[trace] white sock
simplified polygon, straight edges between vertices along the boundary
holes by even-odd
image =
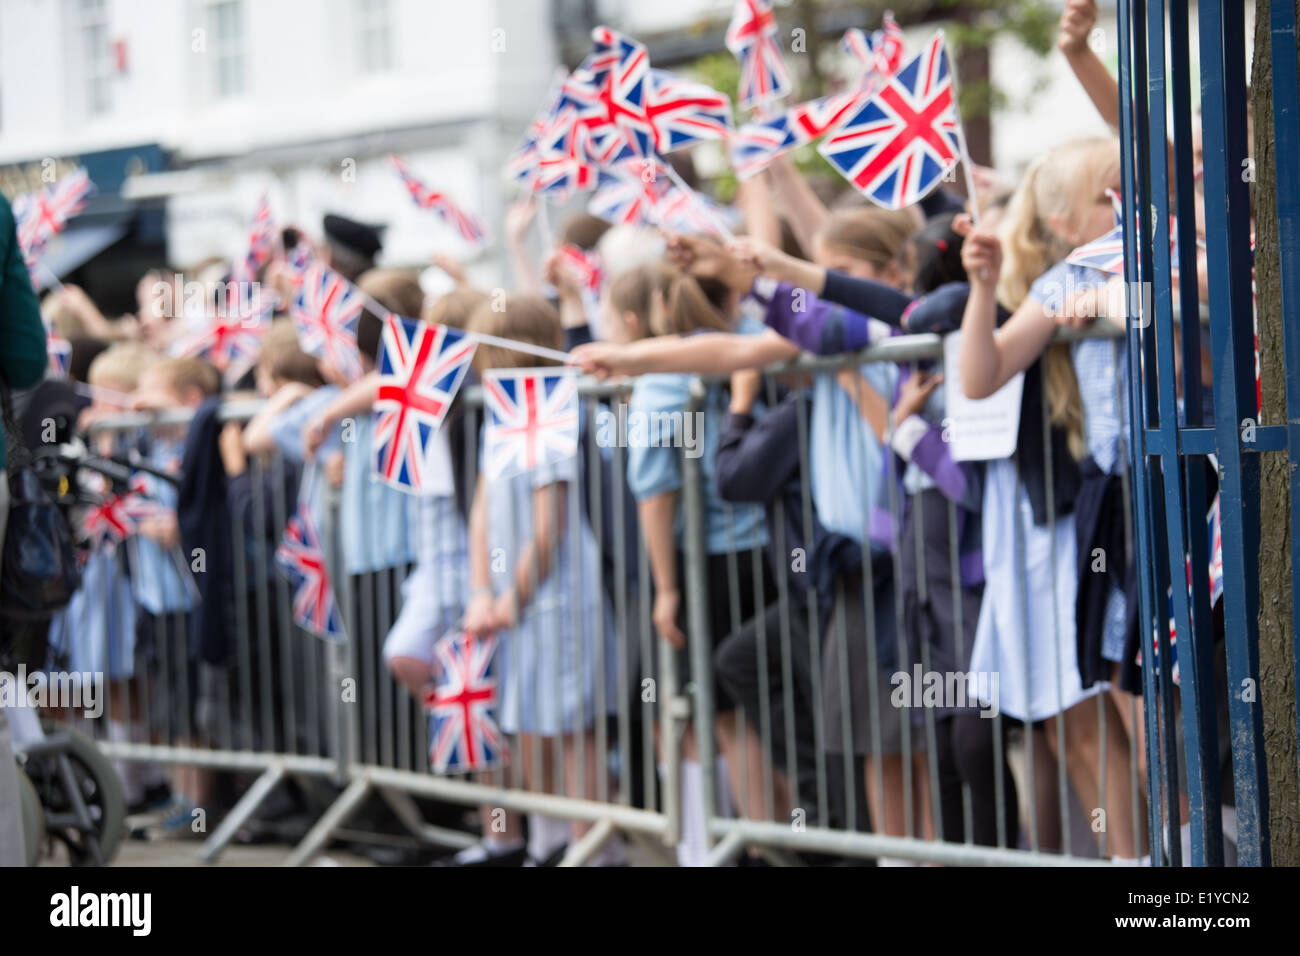
[[[514,851],[524,846],[524,840],[517,837],[507,837],[493,832],[485,835],[481,841],[491,855],[499,855]]]
[[[541,814],[528,814],[528,854],[539,862],[546,859],[556,850],[568,842],[569,832],[569,822]]]
[[[686,867],[703,866],[708,857],[708,843],[703,804],[702,769],[697,761],[681,761],[681,805],[682,837],[677,847],[678,865]]]
[[[128,806],[137,802],[144,796],[140,780],[138,765],[131,761],[115,759],[112,764],[122,784],[124,797]],[[131,734],[126,723],[111,718],[108,722],[108,739],[114,743],[131,743]]]
[[[1180,841],[1183,865],[1188,866],[1192,865],[1192,843],[1191,822],[1180,825]]]
[[[877,857],[877,866],[882,867],[916,867],[922,865],[917,861],[903,858]]]

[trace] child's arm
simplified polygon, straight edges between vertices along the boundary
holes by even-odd
[[[270,429],[276,416],[313,391],[310,386],[295,382],[284,385],[276,391],[249,421],[244,429],[243,437],[245,450],[251,454],[269,453],[277,448]]]
[[[958,506],[968,511],[977,511],[981,507],[979,482],[975,480],[975,465],[957,462],[952,458],[949,443],[944,441],[941,429],[922,417],[922,412],[932,392],[944,380],[941,373],[927,375],[920,373],[910,376],[902,385],[894,410],[896,424],[890,437],[890,447],[903,461],[914,464],[933,480],[938,490]]]
[[[781,156],[770,164],[771,180],[776,192],[780,195],[796,237],[805,250],[811,250],[814,238],[824,226],[829,216],[828,210],[794,165],[789,156]]]
[[[1041,354],[1048,344],[1056,328],[1056,319],[1040,302],[1028,297],[1000,330],[996,328],[996,284],[1001,262],[1001,242],[990,232],[978,230],[967,235],[962,250],[962,261],[971,279],[971,289],[963,315],[959,355],[960,378],[965,395],[973,400],[991,396],[1017,373],[1029,367]]]
[[[674,530],[677,502],[677,492],[667,492],[642,499],[638,504],[638,516],[646,544],[655,591],[652,618],[657,634],[677,650],[685,648],[685,636],[676,624],[681,601],[677,580],[675,534]]]
[[[463,625],[466,630],[477,635],[484,635],[496,629],[491,581],[491,566],[487,534],[487,494],[485,477],[480,475],[476,485],[468,519],[468,553],[471,594],[464,614]]]
[[[839,369],[836,375],[837,383],[854,401],[860,415],[869,425],[879,441],[884,442],[889,420],[889,407],[885,398],[879,394],[855,366]]]
[[[1079,82],[1103,119],[1112,130],[1118,130],[1120,121],[1118,84],[1105,65],[1087,43],[1098,16],[1096,0],[1067,0],[1059,25],[1057,43]]]
[[[341,391],[304,424],[302,432],[302,441],[305,454],[311,458],[328,436],[331,429],[342,419],[366,413],[372,408],[379,389],[379,372],[371,371]]]
[[[742,212],[742,217],[746,227],[746,234],[779,248],[781,241],[781,226],[775,210],[772,197],[771,178],[766,170],[749,180],[741,182],[737,185],[736,201]]]
[[[536,588],[552,573],[553,563],[558,554],[558,544],[565,528],[566,512],[567,482],[556,481],[533,489],[532,497],[533,519],[533,537],[523,548],[515,565],[513,587],[496,598],[495,614],[499,627],[514,626],[531,600]]]
[[[526,238],[535,215],[535,207],[531,199],[526,201],[513,203],[506,209],[505,224],[505,235],[510,264],[520,291],[528,294],[539,295],[542,291],[538,273],[526,245]]]
[[[580,346],[571,353],[573,361],[586,372],[602,379],[613,376],[676,372],[704,375],[728,375],[741,369],[756,368],[793,359],[801,352],[796,344],[771,331],[752,335],[712,332],[682,337],[666,336],[646,339],[623,345],[605,342],[595,342]]]

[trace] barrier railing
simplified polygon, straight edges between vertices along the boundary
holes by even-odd
[[[1121,813],[1104,747],[1094,764],[1101,806],[1078,806],[1065,765],[1074,759],[1060,714],[1033,728],[1000,714],[989,719],[990,805],[963,780],[960,794],[939,792],[954,779],[942,753],[948,707],[897,708],[878,698],[891,690],[886,677],[937,663],[908,657],[899,594],[907,547],[940,541],[948,581],[960,580],[958,509],[949,501],[943,536],[911,523],[916,539],[872,552],[866,524],[855,536],[865,556],[858,569],[838,575],[829,608],[814,588],[795,598],[796,576],[808,573],[788,560],[773,568],[762,545],[708,554],[705,509],[718,499],[699,458],[683,454],[681,496],[684,611],[691,679],[681,682],[678,659],[652,627],[652,576],[626,477],[628,446],[598,438],[598,415],[626,399],[631,385],[584,382],[579,390],[586,420],[577,479],[565,483],[562,520],[571,542],[589,532],[601,562],[593,581],[570,550],[574,587],[599,595],[594,640],[572,642],[577,673],[595,653],[595,691],[578,704],[579,736],[510,735],[508,762],[472,777],[429,774],[427,719],[420,703],[388,674],[380,649],[403,604],[409,561],[355,571],[340,551],[341,521],[365,519],[332,488],[322,535],[347,634],[344,644],[323,643],[292,625],[289,585],[274,569],[273,550],[288,516],[294,466],[278,456],[249,457],[249,509],[231,523],[230,639],[223,655],[209,661],[193,647],[185,610],[150,615],[132,668],[108,677],[118,688],[109,719],[90,729],[114,759],[258,774],[208,837],[201,856],[213,861],[284,779],[329,781],[340,789],[329,807],[287,858],[300,865],[347,829],[348,819],[372,793],[380,796],[416,840],[454,848],[470,844],[468,833],[427,823],[412,797],[557,817],[592,825],[571,840],[564,864],[581,865],[621,832],[653,858],[667,861],[687,822],[702,813],[711,864],[727,863],[749,848],[776,862],[795,862],[790,853],[825,853],[962,865],[1079,863],[1110,852],[1107,816],[1131,820],[1133,845],[1144,846],[1137,751],[1125,771],[1133,783]],[[732,636],[747,625],[757,713],[740,708],[716,729],[732,755],[730,775],[743,781],[735,816],[726,811],[713,732],[694,733],[697,762],[684,749],[687,726],[711,728],[720,709],[714,697],[716,621],[709,604],[725,602]],[[834,376],[837,370],[872,364],[942,361],[940,338],[913,334],[835,360],[804,358],[770,372],[767,399],[777,402],[775,378]],[[789,520],[809,541],[817,510],[806,382],[793,382],[787,399],[798,404],[798,515]],[[462,494],[477,486],[479,390],[465,388],[456,430]],[[152,417],[126,415],[94,426],[127,446],[185,421],[187,414],[175,411]],[[900,529],[905,496],[922,495],[887,455],[882,504]],[[952,613],[956,671],[967,671],[971,609],[958,601]],[[681,798],[683,763],[698,762],[704,806],[684,807]],[[717,388],[696,380],[686,414],[717,415]],[[555,674],[536,673],[533,708],[547,690],[563,695]],[[589,625],[570,612],[553,623],[560,640]],[[976,843],[976,811],[996,818],[996,837]],[[769,509],[768,533],[779,538],[788,518],[779,501]],[[708,566],[720,555],[727,587],[710,591]],[[1059,334],[1060,342],[1122,334],[1099,328]],[[1096,719],[1103,741],[1114,712],[1099,694]],[[741,614],[743,587],[760,594],[753,621]],[[107,726],[138,716],[143,728],[131,739]],[[231,402],[223,416],[244,421],[257,406]],[[960,808],[961,839],[954,838],[948,806]],[[127,545],[122,558],[133,571],[145,565]],[[728,666],[745,670],[746,655],[733,647]],[[867,669],[858,668],[852,642],[860,641]],[[929,574],[912,575],[923,598]],[[1024,632],[1024,651],[1045,638]],[[839,707],[825,712],[832,689]],[[1023,558],[1024,541],[1009,546]]]

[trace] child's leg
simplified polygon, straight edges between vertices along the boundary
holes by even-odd
[[[398,655],[388,659],[388,668],[394,679],[399,683],[417,700],[423,700],[425,691],[433,678],[433,670],[427,662],[417,658]]]
[[[726,759],[727,773],[739,813],[747,819],[764,820],[789,820],[790,802],[787,782],[778,768],[772,767],[772,792],[764,786],[764,762],[769,758],[759,735],[734,712],[719,715],[716,722],[719,745]]]

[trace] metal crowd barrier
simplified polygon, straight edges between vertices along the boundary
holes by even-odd
[[[709,593],[705,585],[700,461],[684,456],[681,507],[686,574],[683,581],[692,681],[680,685],[676,657],[651,627],[651,574],[624,480],[627,450],[619,445],[605,449],[612,481],[591,481],[601,470],[602,452],[588,427],[581,449],[586,487],[570,482],[565,512],[571,534],[586,519],[605,559],[600,581],[580,580],[580,588],[601,588],[617,632],[596,642],[598,654],[613,653],[617,701],[610,705],[599,689],[593,715],[594,753],[578,746],[579,780],[585,780],[587,760],[598,766],[595,798],[574,791],[561,773],[561,739],[510,740],[509,762],[476,776],[435,776],[429,772],[427,721],[420,705],[387,673],[379,649],[401,606],[405,565],[349,578],[339,570],[337,496],[322,533],[346,627],[346,644],[326,644],[292,625],[289,586],[273,565],[274,540],[249,550],[242,522],[232,522],[235,588],[229,655],[220,665],[188,666],[193,655],[183,613],[156,620],[153,661],[138,674],[134,691],[149,740],[108,739],[104,720],[89,728],[111,757],[257,775],[203,844],[202,859],[213,861],[279,785],[291,777],[306,786],[334,785],[333,802],[285,861],[301,865],[339,836],[360,837],[347,823],[368,796],[378,793],[416,840],[460,848],[474,839],[464,831],[428,824],[412,796],[593,823],[588,835],[569,847],[564,864],[581,865],[617,834],[627,835],[651,858],[665,863],[682,834],[682,733],[690,721],[704,729],[713,725],[713,656],[706,640],[710,601],[725,601],[737,609],[741,575],[759,575],[766,559],[759,549],[730,556],[728,594]],[[1035,796],[1020,801],[1025,843],[1001,826],[996,847],[971,842],[970,792],[964,792],[966,842],[922,838],[910,808],[902,836],[871,832],[862,785],[883,788],[880,772],[863,782],[852,757],[826,750],[820,670],[829,608],[791,606],[787,567],[771,569],[781,609],[777,633],[760,633],[758,667],[767,701],[774,696],[771,660],[782,662],[784,695],[790,695],[791,614],[799,614],[810,638],[815,777],[811,792],[799,782],[792,755],[779,767],[772,757],[776,735],[784,736],[786,755],[796,753],[794,716],[788,697],[781,726],[774,726],[769,712],[734,717],[759,731],[763,806],[723,813],[712,733],[697,734],[712,864],[726,864],[751,847],[773,862],[797,862],[792,853],[826,853],[961,865],[1079,864],[1105,855],[1105,832],[1096,843],[1072,802],[1064,765],[1044,771],[1033,737],[1064,732],[1060,716],[1040,731],[995,733],[995,761],[1011,758],[1016,785]],[[802,358],[776,372],[823,374],[863,362],[942,360],[938,336],[903,336],[837,360]],[[270,516],[255,495],[253,525],[281,528],[288,519],[283,492],[285,462],[249,458],[250,477],[273,488]],[[477,388],[462,393],[464,489],[475,487],[481,398]],[[579,392],[589,424],[603,403],[624,401],[630,385],[584,382]],[[131,415],[96,426],[129,439],[161,423],[184,421],[184,413],[170,412],[151,420]],[[803,523],[811,522],[807,405],[799,415]],[[522,764],[551,758],[553,785],[542,791],[525,785]],[[1135,829],[1144,825],[1135,753],[1130,769]],[[936,815],[940,799],[932,745],[927,798]],[[955,507],[949,507],[948,541],[955,570],[957,545]],[[903,727],[934,741],[935,715],[926,710],[922,728]],[[910,762],[902,761],[906,800],[916,791]],[[237,420],[249,417],[251,406],[231,404],[224,415]],[[697,379],[689,411],[698,411],[706,385]],[[1059,335],[1062,340],[1112,334],[1095,329]],[[777,781],[784,776],[791,793],[786,806],[777,797]],[[1059,839],[1042,837],[1052,827],[1044,812],[1058,816]],[[194,720],[195,681],[207,706]],[[998,819],[1007,806],[999,772]],[[861,571],[870,595],[871,561]],[[890,509],[897,520],[901,503],[891,494]],[[877,664],[868,649],[874,688]],[[1103,739],[1106,717],[1098,697]],[[1056,793],[1042,785],[1055,776]],[[1107,775],[1103,748],[1099,777]]]

